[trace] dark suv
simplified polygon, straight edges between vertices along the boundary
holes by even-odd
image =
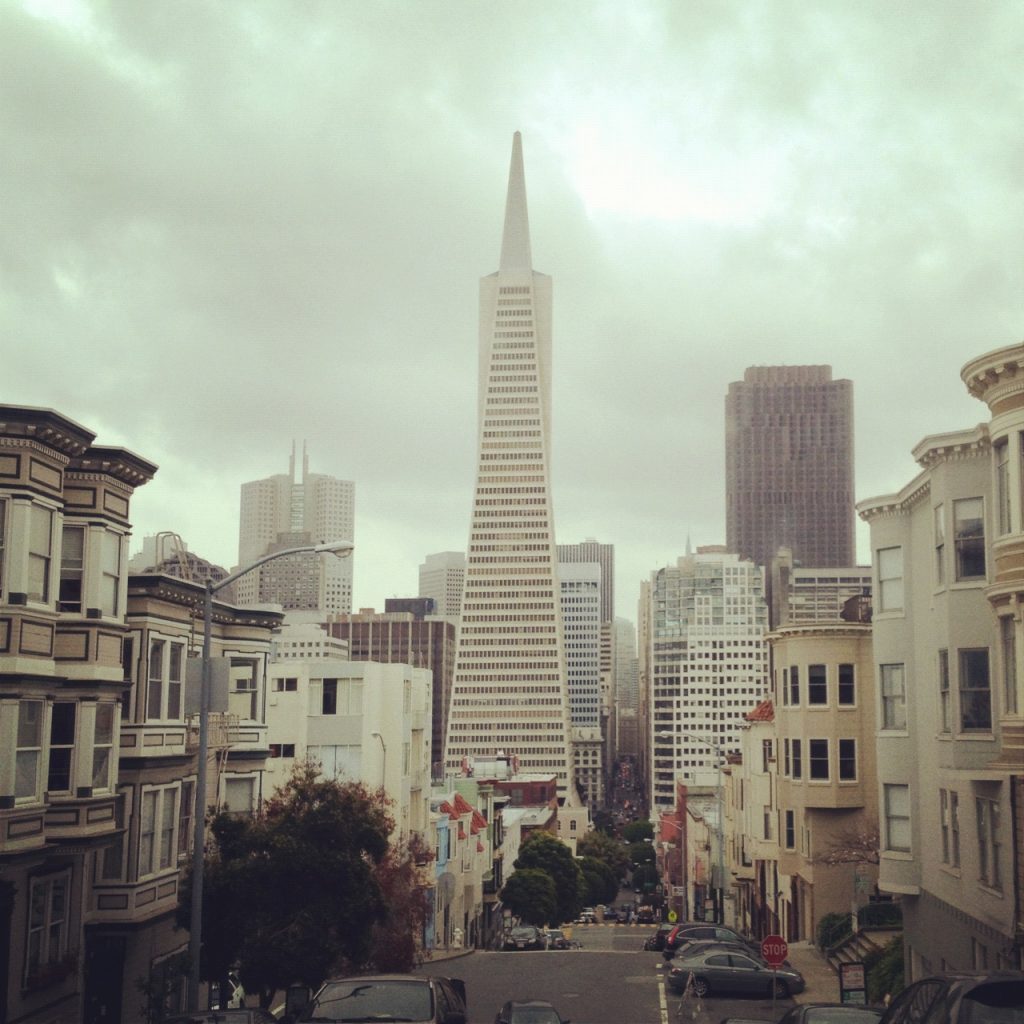
[[[342,1024],[349,1022],[375,1020],[399,1020],[416,1024],[466,1024],[467,1016],[465,983],[458,978],[405,975],[398,974],[340,978],[327,981],[294,1019],[298,1021],[314,1021]]]
[[[999,971],[973,974],[949,974],[925,978],[909,985],[898,994],[882,1016],[880,1024],[1024,1024],[1024,972]]]
[[[730,928],[708,922],[685,922],[677,925],[668,933],[663,944],[664,957],[669,960],[679,945],[688,940],[708,940],[742,944],[760,957],[760,948],[758,944]]]

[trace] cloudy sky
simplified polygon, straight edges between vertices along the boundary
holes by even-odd
[[[693,544],[724,542],[724,393],[750,364],[825,363],[855,383],[856,491],[860,499],[898,489],[917,472],[909,451],[926,434],[972,426],[986,417],[958,378],[968,358],[1024,339],[1024,7],[1015,2],[798,2],[359,0],[195,3],[187,0],[8,0],[0,5],[0,402],[53,407],[97,432],[97,443],[127,446],[161,467],[133,501],[135,536],[173,529],[198,553],[229,566],[237,557],[239,484],[286,470],[292,439],[308,441],[312,470],[356,481],[356,605],[382,607],[386,596],[414,594],[424,554],[466,547],[475,465],[478,278],[497,269],[511,135],[522,130],[535,266],[555,279],[553,499],[560,542],[593,537],[616,544],[618,613],[634,619],[639,581]]]

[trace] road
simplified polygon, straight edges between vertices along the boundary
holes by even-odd
[[[708,997],[700,1002],[690,1000],[680,1008],[680,998],[664,988],[664,961],[660,953],[641,950],[644,938],[654,930],[647,926],[601,925],[575,925],[573,936],[584,944],[582,950],[535,952],[474,952],[464,957],[425,966],[422,972],[460,977],[467,983],[470,1024],[492,1024],[497,1011],[507,999],[546,999],[575,1024],[717,1024],[728,1016],[775,1022],[794,1004],[790,999],[777,999],[774,1009],[770,998]]]

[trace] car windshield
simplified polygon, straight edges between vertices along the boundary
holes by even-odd
[[[985,983],[974,988],[964,997],[960,1007],[958,1021],[962,1024],[1024,1024],[1024,981],[1009,980]]]
[[[412,981],[357,981],[327,984],[315,1001],[310,1015],[305,1019],[313,1021],[349,1022],[416,1022],[433,1020],[432,996],[429,984]]]
[[[819,1007],[808,1009],[804,1018],[805,1024],[876,1024],[880,1015],[878,1011],[867,1008],[841,1007]]]
[[[555,1009],[542,1007],[519,1007],[513,1009],[510,1019],[509,1024],[560,1024],[560,1019]]]
[[[517,927],[512,929],[511,932],[512,937],[518,939],[532,939],[537,935],[537,931],[533,926],[527,927]]]

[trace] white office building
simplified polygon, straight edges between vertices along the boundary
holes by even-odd
[[[553,772],[563,798],[575,800],[570,749],[569,708],[550,481],[551,409],[551,278],[532,269],[521,139],[517,132],[514,138],[499,270],[480,281],[479,458],[445,754],[446,767],[452,772],[476,756],[493,757],[499,749],[516,756],[524,772]]]
[[[466,556],[464,552],[449,552],[428,554],[419,568],[419,583],[418,596],[432,599],[434,603],[434,614],[456,623],[460,615],[466,566]]]

